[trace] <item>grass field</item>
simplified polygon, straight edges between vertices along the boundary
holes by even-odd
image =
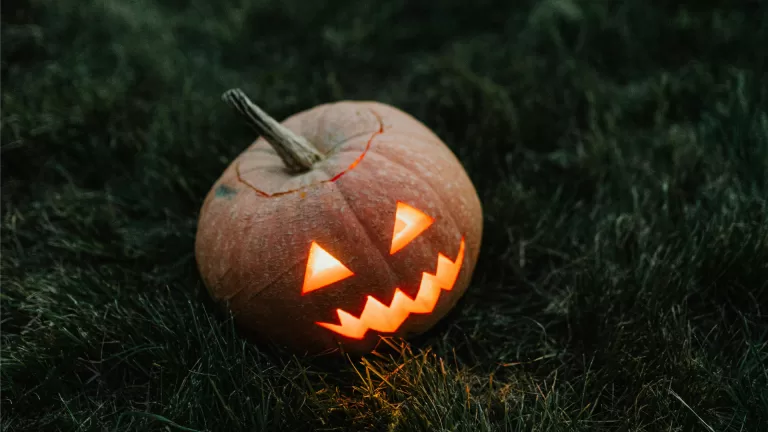
[[[2,5],[2,431],[303,431],[768,431],[768,8],[755,1],[442,0],[429,8],[416,1],[198,0],[32,0]],[[207,191],[232,158],[250,143],[253,134],[219,99],[224,89],[239,86],[278,119],[327,101],[372,98],[406,110],[435,130],[461,159],[478,190],[486,213],[483,248],[472,284],[457,308],[428,335],[361,358],[301,358],[272,347],[246,343],[211,310],[195,265],[193,249],[198,210]]]

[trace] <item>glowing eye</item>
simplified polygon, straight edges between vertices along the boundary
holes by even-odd
[[[327,286],[331,284],[352,276],[354,273],[345,266],[337,259],[321,247],[314,241],[311,246],[307,263],[302,291],[302,295],[307,293]]]
[[[394,254],[408,244],[417,237],[433,223],[434,219],[420,211],[402,202],[398,202],[397,206],[394,229],[391,246],[390,254]]]

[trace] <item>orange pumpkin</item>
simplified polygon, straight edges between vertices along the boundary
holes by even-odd
[[[223,99],[243,115],[261,136],[234,160],[214,184],[201,208],[195,246],[196,260],[205,285],[214,300],[228,306],[239,326],[246,332],[302,352],[314,353],[339,347],[348,352],[361,353],[373,350],[380,336],[406,337],[427,331],[454,306],[468,286],[478,256],[482,231],[482,208],[473,185],[457,158],[431,130],[408,114],[383,103],[345,101],[317,106],[278,123],[255,105],[238,88],[225,93]]]

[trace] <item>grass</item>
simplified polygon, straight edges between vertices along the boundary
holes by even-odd
[[[441,1],[439,7],[404,1],[267,1],[33,0],[2,4],[2,431],[236,431],[240,430],[503,431],[768,431],[768,44],[768,8],[755,1]],[[210,310],[195,266],[193,248],[197,214],[205,193],[226,165],[251,141],[251,132],[220,102],[220,93],[238,85],[279,119],[325,101],[373,98],[405,109],[436,131],[462,160],[483,201],[486,219],[483,248],[473,282],[459,306],[428,335],[360,358],[298,358],[273,347],[248,344]]]

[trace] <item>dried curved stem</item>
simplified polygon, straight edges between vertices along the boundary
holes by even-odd
[[[295,172],[307,171],[317,162],[323,159],[323,155],[308,141],[303,137],[295,133],[275,120],[250,100],[241,89],[236,88],[228,90],[222,95],[222,99],[242,115],[248,124],[255,128],[258,133],[272,146],[283,161],[287,168]]]

